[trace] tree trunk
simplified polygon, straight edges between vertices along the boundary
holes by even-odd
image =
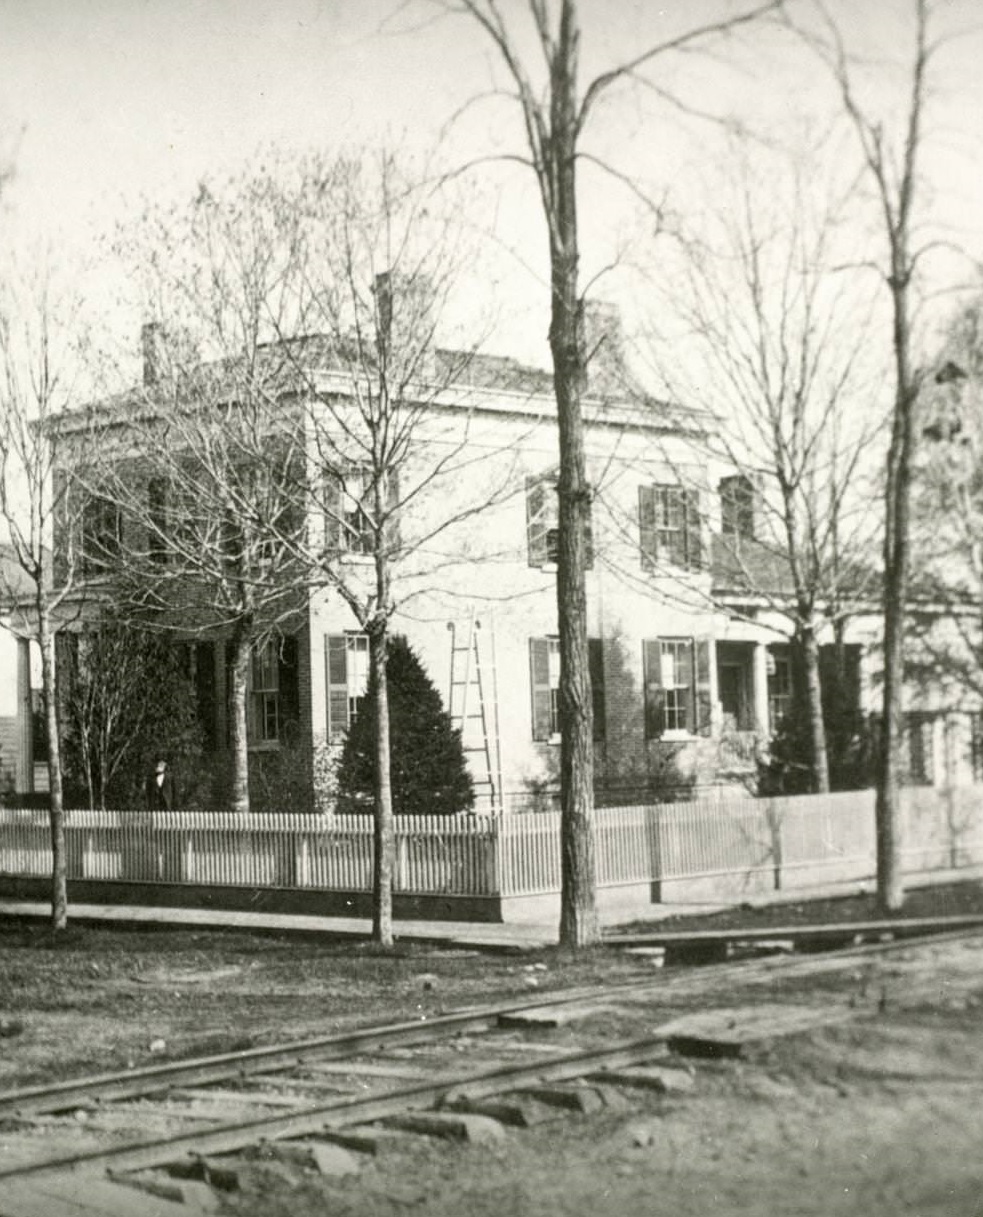
[[[55,679],[54,639],[45,607],[38,603],[39,637],[42,666],[42,682],[48,741],[49,817],[52,852],[51,926],[55,932],[67,928],[68,916],[66,849],[59,720]]]
[[[586,621],[585,563],[585,528],[590,508],[590,491],[586,478],[581,400],[586,381],[581,310],[578,295],[578,237],[576,199],[576,24],[572,5],[565,4],[561,18],[558,51],[551,66],[551,161],[553,222],[550,226],[551,302],[550,339],[559,434],[559,539],[557,593],[560,658],[559,700],[561,728],[561,907],[559,937],[562,947],[577,948],[598,942],[593,791],[593,731]]]
[[[880,912],[891,913],[900,910],[904,900],[902,860],[902,830],[900,814],[900,780],[902,753],[903,717],[902,693],[903,681],[904,608],[907,591],[907,525],[912,403],[900,403],[896,411],[886,494],[886,516],[884,602],[884,668],[883,707],[875,815],[877,848],[877,895]]]
[[[250,647],[247,631],[238,629],[232,636],[232,661],[230,666],[232,685],[230,698],[232,767],[231,799],[232,811],[248,815],[250,810],[247,711],[247,696]]]
[[[384,626],[372,630],[369,637],[370,661],[374,687],[377,730],[376,739],[376,781],[374,815],[373,941],[387,947],[393,945],[393,917],[392,910],[395,843],[392,798],[387,664],[387,632]]]
[[[823,709],[818,646],[814,628],[811,623],[800,627],[810,740],[812,784],[814,793],[827,793],[830,787],[828,757]]]
[[[893,307],[893,342],[895,361],[895,399],[885,493],[884,586],[884,671],[882,733],[875,812],[877,849],[877,899],[881,913],[899,912],[904,902],[900,792],[903,721],[904,636],[909,560],[909,514],[911,467],[914,436],[913,419],[919,385],[911,367],[907,288],[910,277],[906,229],[901,228],[892,243],[892,274],[889,280]]]

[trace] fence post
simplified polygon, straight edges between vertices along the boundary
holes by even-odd
[[[773,887],[774,891],[780,891],[782,887],[783,847],[782,832],[782,825],[783,817],[779,814],[776,804],[777,800],[770,797],[767,801],[767,815],[770,833],[773,865]]]

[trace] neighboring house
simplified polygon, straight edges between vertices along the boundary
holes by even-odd
[[[34,728],[39,691],[32,688],[30,643],[12,629],[10,612],[13,602],[28,591],[26,578],[6,545],[0,544],[0,795],[15,792],[27,793],[34,790]]]
[[[757,539],[754,494],[746,479],[708,456],[712,415],[627,392],[615,318],[601,314],[610,342],[597,348],[585,410],[587,464],[594,495],[588,542],[587,598],[598,801],[614,804],[674,795],[691,788],[749,782],[793,696],[791,625],[746,575],[749,560],[781,582],[783,564]],[[475,357],[434,406],[434,436],[452,430],[475,450],[474,477],[509,494],[488,496],[492,505],[442,539],[445,558],[432,569],[412,565],[402,574],[413,601],[392,620],[392,630],[407,635],[461,725],[484,809],[546,805],[559,784],[558,645],[555,594],[557,531],[555,406],[550,375],[506,358]],[[366,691],[369,643],[342,597],[328,589],[309,596],[289,637],[254,654],[250,675],[249,732],[254,756],[339,747]],[[219,754],[228,742],[228,673],[224,635],[189,632],[184,641],[207,738]],[[850,620],[844,636],[849,710],[859,721],[875,708],[877,621],[871,614]],[[935,756],[974,758],[980,749],[975,726],[960,740],[935,727],[937,714],[911,728],[912,771],[939,780]],[[352,570],[368,562],[353,469],[333,502],[333,519]],[[83,549],[104,555],[121,547],[128,525],[111,499],[95,495],[85,514]],[[425,532],[441,502],[420,502],[399,526]],[[347,389],[328,367],[318,374],[319,391],[338,395]],[[115,404],[108,425],[126,428],[126,410]],[[145,489],[150,500],[161,492],[151,479]],[[822,640],[830,662],[832,636]],[[452,356],[437,350],[436,365]]]

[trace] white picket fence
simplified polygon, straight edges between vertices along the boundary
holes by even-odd
[[[873,791],[817,796],[728,800],[598,809],[596,816],[597,886],[605,888],[688,879],[758,879],[770,886],[792,887],[872,873],[875,848]],[[73,810],[66,813],[68,877],[119,882],[160,882],[202,886],[265,887],[359,892],[371,889],[373,827],[370,817],[133,812]],[[395,890],[400,893],[507,897],[556,893],[560,887],[559,812],[499,816],[397,817]],[[944,790],[927,787],[903,791],[905,864],[909,872],[983,865],[983,786]],[[51,852],[47,812],[0,808],[0,875],[37,877],[51,874]]]

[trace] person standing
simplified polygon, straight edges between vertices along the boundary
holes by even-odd
[[[173,808],[173,781],[165,760],[158,760],[154,770],[147,778],[145,786],[145,801],[147,810],[169,811]]]

